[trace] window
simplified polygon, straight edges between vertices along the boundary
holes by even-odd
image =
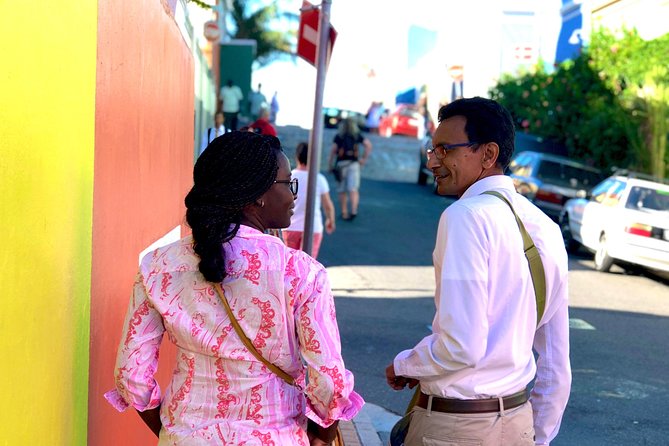
[[[610,179],[605,181],[593,189],[592,194],[592,200],[607,206],[613,206],[617,205],[619,201],[626,184],[618,180]]]
[[[631,188],[625,207],[629,209],[643,209],[659,211],[669,211],[669,193],[662,191],[636,186]]]

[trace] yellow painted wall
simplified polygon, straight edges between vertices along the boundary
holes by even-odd
[[[95,98],[97,1],[63,0],[56,2],[0,1],[0,175],[0,226],[2,241],[0,252],[0,359],[0,445],[82,445],[86,443],[88,361]]]

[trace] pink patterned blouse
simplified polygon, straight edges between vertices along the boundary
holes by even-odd
[[[309,445],[306,429],[307,416],[325,428],[337,420],[351,420],[365,403],[354,390],[354,377],[344,366],[333,298],[326,272],[322,265],[304,253],[287,247],[277,238],[242,225],[236,237],[224,245],[227,275],[223,283],[225,294],[243,330],[263,356],[295,378],[296,386],[289,385],[256,360],[239,339],[214,288],[197,270],[198,258],[192,250],[192,238],[188,237],[153,252],[142,260],[125,322],[116,364],[116,389],[104,395],[120,412],[131,406],[140,411],[161,406],[162,428],[159,445]],[[177,363],[164,398],[154,378],[160,343],[164,332],[177,347]]]

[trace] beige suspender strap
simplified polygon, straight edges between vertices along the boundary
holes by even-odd
[[[484,194],[492,195],[504,201],[509,207],[513,213],[522,236],[524,247],[524,252],[528,262],[530,269],[537,307],[537,326],[543,315],[545,307],[546,286],[545,279],[545,273],[539,253],[532,239],[508,199],[498,192],[494,191],[486,191]]]
[[[224,291],[219,283],[215,283],[214,286],[217,293],[225,308],[232,325],[240,339],[248,350],[261,362],[266,366],[275,374],[281,378],[287,383],[294,386],[294,378],[281,369],[264,358],[255,347],[250,339],[246,335],[236,319],[230,307],[226,297]]]

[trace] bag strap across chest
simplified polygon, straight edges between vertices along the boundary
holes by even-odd
[[[533,241],[513,207],[509,200],[500,193],[496,191],[487,191],[483,193],[494,196],[505,202],[509,207],[513,213],[515,218],[523,240],[523,245],[524,253],[530,269],[537,307],[537,326],[544,314],[546,292],[545,273],[539,253]]]
[[[294,378],[277,366],[265,359],[253,344],[251,340],[248,338],[235,317],[229,305],[223,289],[219,283],[215,283],[214,287],[225,308],[231,323],[241,341],[253,356],[259,361],[265,365],[268,369],[281,378],[290,385],[295,385]]]

